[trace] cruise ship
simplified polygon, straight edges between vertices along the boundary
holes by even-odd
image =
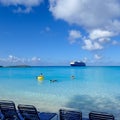
[[[72,66],[86,66],[86,64],[84,62],[80,61],[74,61],[69,64]]]

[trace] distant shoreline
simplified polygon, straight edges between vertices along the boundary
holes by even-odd
[[[9,68],[14,67],[19,67],[17,68],[21,67],[19,68],[24,67],[31,67],[33,66],[25,65],[15,65],[11,66],[0,66],[0,67],[7,68],[11,67]]]
[[[74,66],[76,67],[71,66],[67,65],[69,66],[65,65],[67,66],[37,66],[23,65],[13,65],[9,66],[0,66],[0,68],[24,68],[37,67],[65,67],[78,68],[78,67],[81,68],[86,68],[83,66]],[[112,66],[85,66],[88,67],[120,67],[120,66],[114,66],[110,65]]]

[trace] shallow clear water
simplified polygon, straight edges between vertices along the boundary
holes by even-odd
[[[87,117],[89,112],[92,111],[101,111],[111,113],[116,117],[116,119],[120,118],[120,67],[31,67],[29,68],[0,68],[0,99],[3,99],[12,100],[15,102],[16,106],[20,103],[28,104],[32,104],[36,106],[40,111],[48,111],[57,112],[61,108],[66,108],[78,110],[82,111],[83,115],[83,116]],[[40,81],[35,78],[42,72],[44,76],[44,80]],[[50,80],[57,80],[57,82],[50,82]],[[75,78],[75,79],[70,78],[74,74]]]

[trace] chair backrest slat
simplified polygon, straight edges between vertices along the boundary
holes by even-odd
[[[89,115],[89,119],[92,120],[114,120],[114,116],[111,114],[100,112],[92,111],[94,112],[90,112]]]
[[[59,112],[60,116],[60,120],[82,120],[82,112],[74,111],[62,109],[60,109]]]

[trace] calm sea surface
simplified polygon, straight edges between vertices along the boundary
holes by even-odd
[[[16,106],[20,103],[26,104],[30,104],[34,105],[41,111],[46,111],[57,112],[61,108],[75,109],[76,110],[82,111],[83,115],[84,116],[88,116],[89,111],[99,111],[111,113],[117,118],[115,119],[120,119],[120,67],[31,67],[27,68],[0,68],[0,99],[3,99],[12,100],[15,102]],[[44,76],[44,80],[37,80],[36,77],[42,72]],[[73,74],[75,77],[75,79],[70,78]],[[55,82],[50,82],[50,80],[58,80]]]

